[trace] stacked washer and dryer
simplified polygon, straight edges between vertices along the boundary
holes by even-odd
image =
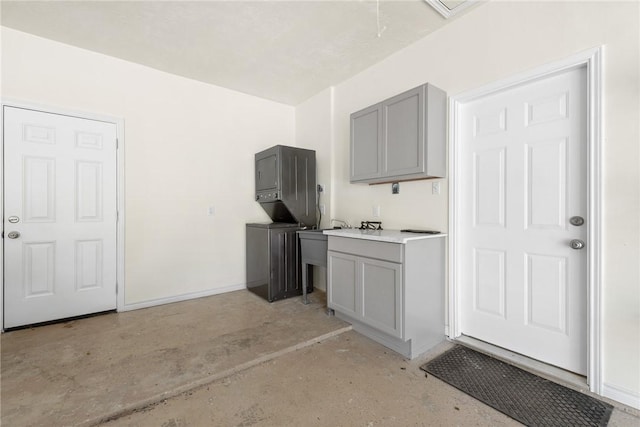
[[[272,220],[272,223],[246,223],[246,277],[248,290],[271,302],[281,299],[302,294],[300,247],[297,231],[316,228],[316,170],[315,151],[301,148],[278,145],[255,154],[255,198]],[[312,292],[313,284],[309,280],[307,292]]]

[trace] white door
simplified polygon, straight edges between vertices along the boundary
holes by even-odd
[[[7,328],[115,309],[116,303],[116,124],[5,106],[4,111],[4,324]]]
[[[580,240],[587,246],[587,164],[586,67],[580,67],[470,102],[461,109],[461,228],[461,333],[585,376],[587,368],[587,251],[571,247],[571,240]],[[571,217],[582,217],[584,225],[572,225]]]

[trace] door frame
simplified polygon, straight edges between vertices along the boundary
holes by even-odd
[[[117,215],[116,238],[116,308],[118,312],[125,310],[125,180],[124,119],[105,115],[73,110],[3,97],[0,101],[0,113],[2,117],[2,126],[0,126],[0,218],[4,218],[4,106],[13,107],[85,119],[115,124],[117,141],[116,150],[116,191],[117,195],[116,205]],[[0,243],[0,329],[4,333],[4,245]],[[1,226],[4,233],[4,221]]]
[[[602,394],[603,377],[602,328],[602,201],[603,185],[602,160],[603,130],[603,63],[604,47],[597,47],[576,54],[572,56],[496,82],[452,96],[449,103],[449,241],[449,270],[448,337],[453,340],[461,336],[461,287],[459,283],[460,271],[461,237],[459,231],[461,227],[461,214],[459,210],[462,194],[459,169],[461,164],[460,156],[462,141],[460,125],[461,109],[464,104],[489,96],[501,91],[512,89],[569,69],[585,66],[587,74],[587,135],[588,139],[587,182],[588,223],[587,300],[587,382],[592,393]]]

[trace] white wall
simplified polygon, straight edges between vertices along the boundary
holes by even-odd
[[[307,100],[296,107],[296,144],[301,147],[316,150],[317,183],[324,187],[324,191],[320,196],[320,204],[325,206],[325,212],[322,216],[320,228],[329,228],[330,224],[332,204],[332,161],[333,123],[333,88],[328,88]],[[326,268],[314,266],[313,273],[314,286],[326,291]]]
[[[371,218],[371,206],[381,204],[381,219],[385,228],[418,227],[447,230],[447,180],[442,181],[442,195],[431,195],[431,181],[400,183],[400,195],[391,195],[390,184],[375,186],[349,184],[349,114],[381,100],[426,82],[430,82],[452,94],[460,93],[571,55],[596,46],[605,45],[605,69],[604,214],[604,381],[606,394],[630,404],[640,405],[640,234],[639,116],[640,60],[639,4],[635,2],[489,2],[478,7],[449,25],[337,86],[334,91],[333,200],[333,215],[355,222]]]
[[[295,126],[296,142],[298,146],[315,150],[316,154],[317,174],[317,183],[323,185],[324,191],[320,197],[320,203],[325,205],[325,213],[322,217],[321,228],[329,228],[332,191],[331,192],[332,164],[331,152],[333,133],[333,88],[327,88],[296,107],[296,121]]]
[[[2,57],[1,96],[48,105],[118,117],[125,120],[126,192],[126,305],[185,294],[229,289],[245,284],[245,223],[253,221],[269,222],[269,218],[254,200],[254,153],[276,144],[294,145],[295,111],[291,107],[165,73],[142,66],[33,36],[2,27]],[[208,205],[215,206],[215,217],[207,216]]]

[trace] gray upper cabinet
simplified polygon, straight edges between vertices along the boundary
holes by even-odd
[[[446,120],[446,93],[433,85],[425,84],[352,114],[351,119],[351,182],[378,183],[407,180],[444,177],[446,172],[445,132]]]

